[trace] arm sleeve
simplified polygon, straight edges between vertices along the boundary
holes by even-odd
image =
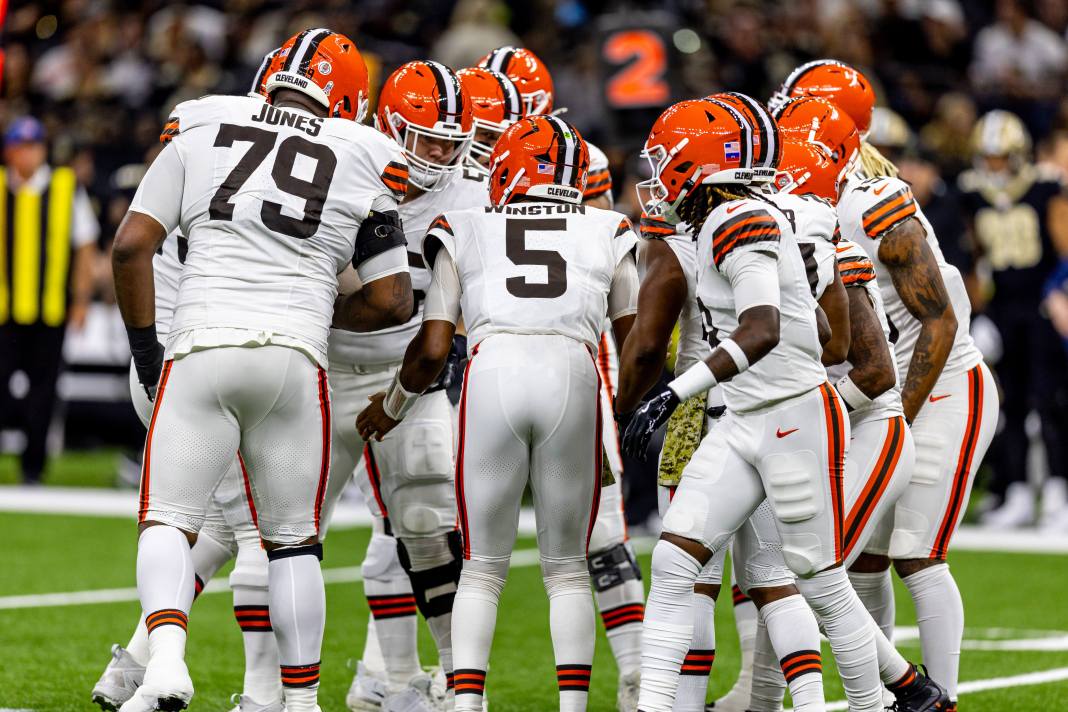
[[[409,271],[407,250],[405,246],[397,246],[366,259],[356,266],[356,271],[362,285],[392,275]],[[398,208],[398,202],[392,194],[379,194],[372,203],[371,210],[378,212],[396,212]]]
[[[639,281],[634,257],[631,252],[623,258],[616,266],[608,296],[608,316],[611,321],[633,314],[637,314],[637,300],[639,288]]]
[[[141,182],[130,206],[130,210],[148,215],[161,224],[168,233],[177,228],[180,220],[185,178],[185,167],[174,141],[172,141],[163,149],[149,168]]]
[[[734,297],[736,311],[738,315],[755,306],[771,306],[780,309],[780,292],[777,262],[777,258],[762,252],[755,251],[739,252],[725,263],[725,274],[731,285]]]
[[[435,258],[431,281],[424,304],[423,320],[441,320],[450,322],[454,324],[458,323],[461,309],[460,303],[462,291],[455,262],[447,250],[439,250]]]
[[[74,247],[78,248],[95,242],[98,238],[100,233],[100,226],[92,207],[88,196],[84,189],[79,188],[75,194],[73,205],[72,222],[72,239]]]

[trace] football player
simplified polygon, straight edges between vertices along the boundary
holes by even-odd
[[[949,544],[964,513],[974,476],[993,436],[998,414],[998,396],[994,381],[969,333],[970,305],[961,274],[944,260],[932,230],[906,184],[896,177],[896,167],[864,141],[859,167],[845,184],[837,207],[842,237],[861,246],[874,266],[888,320],[896,334],[895,349],[903,410],[914,439],[916,463],[912,480],[896,506],[894,530],[885,551],[871,545],[853,566],[855,586],[884,631],[892,630],[894,608],[888,570],[891,560],[910,593],[917,611],[924,660],[933,679],[946,689],[955,706],[964,610],[958,589],[945,559]],[[864,134],[870,125],[874,94],[869,81],[856,69],[832,60],[818,60],[795,69],[772,100],[779,103],[796,96],[819,96],[829,100],[850,116]]]
[[[363,565],[365,595],[372,615],[365,653],[346,700],[351,710],[385,709],[425,709],[437,704],[431,678],[420,670],[416,636],[416,610],[428,621],[451,692],[450,615],[461,564],[455,506],[452,408],[445,390],[454,374],[448,370],[419,398],[409,418],[386,439],[368,445],[355,429],[355,418],[371,395],[387,387],[400,365],[405,349],[417,332],[430,276],[420,257],[420,241],[434,218],[446,209],[488,205],[486,176],[464,164],[473,135],[472,103],[454,72],[448,67],[432,61],[410,61],[389,75],[380,93],[374,125],[402,151],[411,170],[408,191],[399,208],[417,303],[402,324],[365,335],[334,329],[330,337],[330,373],[336,417],[333,424],[332,473],[325,506],[328,516],[353,472],[359,456],[364,464],[356,479],[375,515],[374,530]]]
[[[474,126],[474,135],[465,163],[473,169],[488,175],[490,156],[501,135],[507,128],[525,115],[525,104],[514,82],[505,74],[483,67],[463,68],[456,72],[464,92],[470,99]]]
[[[1051,479],[1062,482],[1068,474],[1068,372],[1060,339],[1042,308],[1044,282],[1056,268],[1061,254],[1068,254],[1068,239],[1065,210],[1068,204],[1060,177],[1033,164],[1030,137],[1020,118],[1006,111],[992,111],[979,119],[971,136],[975,166],[959,177],[965,211],[971,222],[975,259],[983,259],[989,267],[993,284],[984,311],[996,325],[1007,347],[996,368],[1004,397],[1004,426],[995,449],[998,461],[996,491],[1006,499],[1002,511],[990,514],[992,520],[1007,524],[1030,524],[1034,505],[1024,466],[1030,445],[1024,422],[1032,408],[1039,414]],[[1055,503],[1055,484],[1042,493],[1044,508]]]
[[[210,96],[179,106],[179,115],[189,117],[149,169],[116,236],[113,257],[117,298],[128,332],[138,378],[155,402],[145,449],[140,498],[137,579],[151,648],[142,686],[121,710],[185,708],[194,692],[184,660],[187,616],[193,593],[191,548],[202,525],[209,497],[238,452],[245,465],[260,536],[267,554],[270,621],[277,639],[285,707],[292,712],[317,710],[320,651],[325,613],[319,528],[329,465],[330,401],[325,369],[328,331],[332,324],[365,332],[406,320],[414,304],[396,209],[408,168],[395,144],[357,122],[366,108],[367,73],[355,44],[345,36],[321,28],[300,32],[283,45],[266,82],[270,104],[257,98]],[[166,349],[159,343],[155,328],[152,257],[166,235],[180,225],[189,245]],[[351,262],[363,288],[339,298],[337,275]]]
[[[597,603],[618,670],[617,707],[620,712],[635,712],[640,676],[641,621],[644,615],[644,592],[640,568],[628,540],[622,497],[623,468],[617,426],[612,416],[612,403],[618,379],[618,346],[607,323],[598,346],[597,362],[602,384],[602,409],[605,419],[602,431],[607,462],[615,482],[604,487],[591,541],[589,568]],[[481,60],[480,65],[507,75],[516,84],[529,115],[558,114],[565,110],[554,110],[554,93],[552,77],[544,63],[529,49],[504,45],[492,51]],[[607,156],[593,144],[586,142],[591,159],[583,200],[586,206],[608,209],[613,207],[612,180]]]
[[[277,646],[270,623],[267,587],[267,557],[262,547],[244,484],[240,462],[236,457],[225,477],[212,495],[213,501],[191,552],[195,573],[194,599],[221,567],[237,554],[237,560],[229,579],[233,592],[235,617],[242,632],[246,666],[243,687],[235,712],[282,712]],[[141,614],[128,646],[113,645],[112,658],[92,692],[93,699],[103,710],[115,710],[132,697],[143,680],[145,664],[149,656],[147,627]],[[165,240],[153,259],[157,338],[165,343],[176,301],[179,281],[188,248],[188,240],[178,232]],[[138,382],[136,370],[131,364],[131,399],[139,417],[147,429],[151,418],[152,404],[145,389]],[[265,98],[268,70],[278,49],[267,54],[255,76],[249,95]],[[167,144],[191,120],[176,109],[169,119],[160,137],[162,143]]]
[[[816,306],[789,218],[749,187],[754,177],[755,134],[740,113],[720,101],[682,101],[666,110],[653,126],[644,150],[654,167],[652,179],[639,184],[639,197],[651,213],[687,223],[698,236],[698,297],[712,354],[674,380],[667,391],[638,408],[623,441],[628,451],[643,455],[653,432],[666,422],[679,403],[722,382],[727,413],[696,450],[664,519],[664,532],[653,553],[653,581],[644,625],[640,709],[649,712],[670,711],[693,628],[689,594],[702,567],[767,497],[783,540],[783,557],[797,578],[797,586],[823,624],[838,663],[852,709],[882,709],[873,630],[866,623],[867,616],[841,567],[842,471],[849,435],[841,400],[826,381],[817,326]],[[808,651],[789,663],[804,671],[821,666],[818,653]]]
[[[434,222],[424,243],[424,256],[435,269],[421,328],[388,392],[376,396],[357,421],[364,438],[381,437],[406,418],[419,393],[433,381],[444,362],[460,315],[468,327],[470,351],[461,404],[457,486],[465,559],[454,617],[456,710],[480,710],[499,598],[505,582],[524,488],[531,486],[538,525],[543,577],[548,596],[561,710],[586,709],[595,635],[586,556],[599,496],[602,450],[599,376],[593,358],[606,314],[622,343],[636,310],[637,277],[633,254],[636,240],[629,221],[619,213],[581,206],[589,161],[584,141],[575,129],[554,116],[524,118],[505,132],[493,152],[490,181],[492,208],[447,211]]]

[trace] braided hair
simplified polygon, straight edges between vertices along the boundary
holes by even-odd
[[[753,193],[752,189],[742,184],[719,184],[717,185],[698,185],[690,192],[678,207],[676,211],[680,218],[691,226],[694,235],[698,234],[708,216],[722,203],[752,197]]]

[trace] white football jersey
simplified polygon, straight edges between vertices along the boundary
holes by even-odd
[[[869,179],[854,174],[846,183],[837,207],[842,237],[859,245],[872,261],[882,293],[884,306],[894,340],[899,378],[904,381],[922,324],[911,315],[897,293],[889,273],[878,256],[880,238],[913,216],[918,220],[926,233],[926,240],[936,260],[958,323],[958,327],[953,347],[943,370],[943,376],[950,376],[965,372],[979,363],[983,358],[969,335],[971,308],[963,280],[958,270],[945,261],[932,228],[916,202],[908,185],[898,178],[888,177]]]
[[[690,234],[674,234],[664,239],[665,243],[670,247],[685,275],[687,287],[687,297],[679,317],[677,352],[675,367],[675,373],[679,375],[698,362],[706,359],[711,353],[711,348],[705,339],[701,314],[697,301],[697,244]]]
[[[804,263],[809,286],[817,301],[834,279],[835,251],[834,244],[838,227],[836,211],[830,203],[814,195],[800,195],[789,193],[770,193],[766,198],[785,215],[794,228],[795,235]]]
[[[321,365],[326,365],[327,338],[337,291],[337,276],[353,258],[358,229],[377,200],[395,201],[406,187],[407,166],[397,144],[376,130],[349,120],[317,117],[300,109],[273,107],[258,97],[211,96],[178,105],[173,118],[178,132],[148,172],[130,209],[150,214],[169,230],[177,228],[188,237],[188,253],[179,284],[177,304],[167,349],[170,357],[213,346],[277,343],[301,349]],[[175,189],[159,191],[169,180]]]
[[[165,342],[170,330],[177,298],[179,282],[188,248],[188,241],[179,231],[172,231],[165,239],[153,258],[153,269],[157,336],[161,342]]]
[[[705,338],[713,348],[739,327],[732,285],[737,256],[752,251],[768,253],[776,257],[779,280],[780,339],[774,349],[744,372],[722,384],[725,405],[733,412],[746,412],[761,409],[808,392],[826,381],[826,373],[820,361],[822,349],[818,336],[815,312],[816,304],[791,222],[779,209],[762,197],[727,202],[717,207],[707,218],[698,236],[697,247],[697,294],[704,322]]]
[[[836,247],[836,256],[839,272],[845,288],[860,288],[864,289],[882,328],[892,358],[896,364],[895,346],[890,341],[890,330],[883,306],[881,291],[873,264],[863,249],[856,244],[847,240],[841,240]],[[868,421],[903,415],[900,386],[902,380],[896,377],[894,386],[876,398],[868,405],[850,412],[851,425],[855,426]],[[854,365],[848,361],[827,368],[828,374],[832,382],[836,382],[850,372]]]
[[[456,264],[461,288],[461,310],[467,330],[469,352],[492,333],[559,334],[584,342],[595,354],[607,313],[608,296],[617,265],[636,249],[637,239],[629,220],[620,213],[578,205],[544,202],[526,202],[509,205],[446,212],[434,222],[424,242],[424,256],[431,265],[440,246],[446,248]]]
[[[431,272],[427,269],[422,257],[422,242],[431,223],[436,217],[448,210],[487,206],[490,202],[487,177],[474,170],[465,167],[452,176],[443,190],[425,193],[413,199],[400,203],[399,210],[408,247],[411,280],[417,307],[413,317],[406,323],[374,332],[358,333],[335,329],[330,334],[329,355],[331,362],[361,365],[381,365],[401,362],[407,347],[418,331],[422,320],[422,302],[431,279]]]

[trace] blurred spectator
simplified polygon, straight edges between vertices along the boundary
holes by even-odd
[[[965,208],[972,225],[975,251],[991,274],[985,313],[992,319],[1007,347],[995,368],[1003,391],[1001,428],[991,450],[997,471],[990,490],[1005,500],[1000,508],[986,515],[986,522],[1006,527],[1030,524],[1034,518],[1034,498],[1027,483],[1027,463],[1030,446],[1025,420],[1033,409],[1039,416],[1050,478],[1044,496],[1048,517],[1058,517],[1068,506],[1068,370],[1057,334],[1042,312],[1043,288],[1062,255],[1068,255],[1068,202],[1059,175],[1040,170],[1033,162],[1030,139],[1020,119],[1006,111],[993,111],[981,117],[972,135],[976,166],[959,177]]]
[[[520,45],[520,40],[506,27],[507,9],[495,0],[461,0],[456,4],[449,26],[436,41],[430,51],[431,58],[456,69],[473,66],[492,49],[506,45]]]
[[[936,105],[934,118],[920,130],[920,143],[933,154],[948,180],[953,180],[963,170],[970,165],[971,152],[969,141],[977,116],[976,108],[973,100],[967,95],[960,93],[952,93],[941,96]]]
[[[1021,116],[1033,133],[1041,137],[1048,132],[1055,102],[1063,89],[1063,83],[1068,66],[1068,48],[1063,37],[1030,16],[1023,0],[997,0],[997,21],[980,32],[976,40],[971,76],[975,87],[991,106],[1001,105],[1012,109]]]
[[[36,119],[24,117],[13,122],[4,135],[5,170],[0,174],[0,198],[4,203],[4,228],[0,243],[0,323],[0,410],[1,426],[18,428],[25,433],[26,443],[21,459],[22,478],[27,483],[39,483],[45,466],[46,439],[55,404],[57,380],[61,365],[63,340],[68,324],[78,330],[84,325],[92,290],[92,273],[99,227],[85,192],[79,187],[72,168],[51,168],[48,164],[44,128]],[[22,393],[14,394],[11,386],[16,372],[24,373]]]

